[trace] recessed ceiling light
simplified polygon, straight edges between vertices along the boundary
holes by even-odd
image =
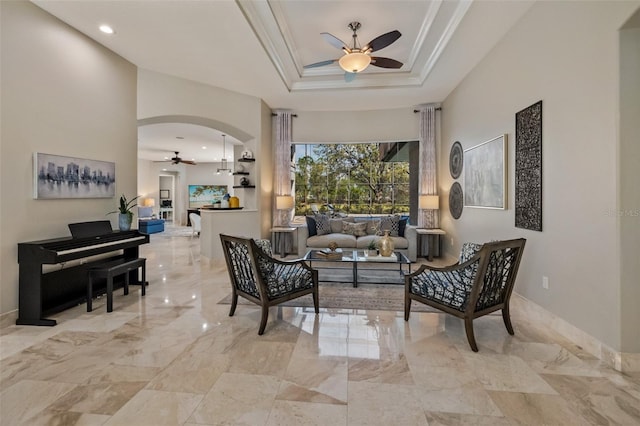
[[[165,160],[169,160],[169,157],[165,156],[164,159]]]
[[[99,26],[100,31],[106,34],[114,34],[115,32],[111,26],[104,24]]]
[[[162,171],[167,171],[167,169],[165,168],[163,168]]]
[[[202,146],[202,149],[207,149],[207,147],[206,146]]]

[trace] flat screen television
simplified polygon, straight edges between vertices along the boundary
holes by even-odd
[[[228,193],[228,185],[188,185],[189,197],[189,209],[198,208],[221,201],[224,195]]]

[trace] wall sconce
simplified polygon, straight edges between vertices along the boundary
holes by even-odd
[[[289,211],[294,208],[294,197],[290,195],[281,195],[276,197],[276,209],[280,211],[279,226],[289,226],[290,222]]]

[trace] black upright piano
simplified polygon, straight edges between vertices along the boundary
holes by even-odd
[[[95,221],[69,224],[72,236],[40,241],[18,243],[19,281],[19,311],[16,325],[29,325],[52,326],[56,325],[56,321],[45,316],[85,302],[89,268],[117,258],[134,259],[139,257],[139,245],[149,243],[149,235],[143,234],[136,230],[126,231],[112,231],[110,221]],[[131,283],[137,283],[137,271],[132,271]],[[99,293],[105,289],[98,285],[94,292]],[[44,265],[57,265],[49,268],[46,272]]]

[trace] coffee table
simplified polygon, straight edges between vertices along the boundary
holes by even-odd
[[[385,265],[398,266],[399,276],[401,279],[397,282],[381,282],[392,284],[404,284],[403,265],[407,265],[409,274],[411,271],[411,262],[402,252],[395,252],[392,256],[385,258],[381,256],[366,256],[363,250],[345,250],[341,259],[328,259],[317,254],[321,250],[309,250],[303,258],[312,268],[313,262],[326,263],[351,264],[353,288],[358,286],[358,270],[362,271],[367,270],[371,271],[380,270],[390,270],[381,266],[377,268],[362,267],[367,264]],[[340,269],[345,270],[348,268],[342,267],[323,267],[323,269]],[[367,283],[371,283],[375,281],[367,281]]]

